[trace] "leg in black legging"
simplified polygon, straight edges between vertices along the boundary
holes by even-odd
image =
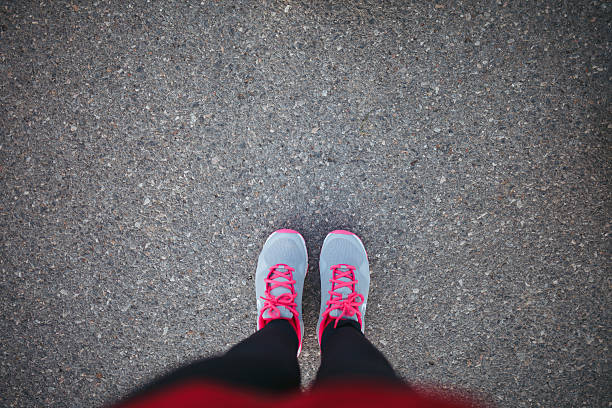
[[[321,365],[316,378],[316,384],[330,380],[351,379],[370,379],[398,383],[402,382],[389,363],[380,351],[368,341],[361,331],[357,321],[341,319],[335,329],[333,321],[324,330],[321,341]]]
[[[297,358],[298,340],[294,329],[287,320],[279,319],[270,322],[263,328],[233,347],[225,355],[201,360],[181,368],[153,382],[135,395],[141,395],[160,388],[189,380],[209,380],[216,383],[241,386],[267,392],[284,392],[298,389],[300,384],[300,372]]]

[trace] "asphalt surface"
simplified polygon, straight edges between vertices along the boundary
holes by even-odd
[[[360,234],[368,250],[373,273],[365,334],[382,350],[403,377],[416,383],[437,383],[486,394],[501,407],[609,407],[612,402],[610,352],[611,328],[610,195],[611,158],[610,71],[611,2],[591,1],[383,2],[261,1],[105,1],[68,3],[44,1],[0,2],[0,254],[1,310],[0,405],[8,407],[53,406],[97,406],[114,400],[166,370],[199,357],[217,354],[255,331],[256,319],[253,280],[257,255],[267,235],[279,228],[297,228],[307,240],[311,263],[305,291],[306,342],[300,359],[305,387],[312,380],[320,359],[315,334],[319,296],[317,254],[328,231],[342,227]]]

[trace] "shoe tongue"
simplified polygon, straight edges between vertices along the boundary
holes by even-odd
[[[271,290],[270,293],[272,296],[277,297],[285,293],[291,294],[291,290],[290,290],[283,286],[279,286]],[[286,307],[282,306],[277,306],[281,317],[288,318],[293,318],[293,313],[289,311]],[[282,277],[275,277],[273,281],[280,283],[289,281],[289,279]],[[263,318],[271,318],[270,310],[269,309],[263,312]],[[275,269],[280,272],[285,272],[288,270],[282,267],[280,267]]]
[[[342,295],[343,300],[347,298],[352,292],[351,287],[345,286],[344,287],[334,290],[334,292]],[[332,317],[339,317],[342,313],[342,309],[335,309],[328,314]],[[357,321],[357,316],[355,315],[351,316],[345,315],[341,317],[344,319],[349,319]],[[336,280],[343,282],[349,282],[352,280],[347,277],[343,277]],[[339,271],[345,272],[349,270],[348,268],[344,266],[336,269]]]

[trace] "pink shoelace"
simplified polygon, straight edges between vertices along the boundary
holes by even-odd
[[[358,283],[354,276],[355,267],[350,265],[342,264],[331,266],[332,274],[332,279],[329,280],[332,284],[332,289],[328,291],[331,299],[326,302],[327,308],[323,315],[324,319],[330,318],[335,320],[334,328],[336,328],[338,323],[342,317],[347,316],[351,317],[356,315],[361,325],[361,313],[358,308],[363,304],[364,298],[361,294],[355,293],[355,285]],[[335,291],[344,287],[350,288],[351,292],[344,300],[342,294]],[[341,312],[337,317],[329,316],[330,313],[335,310],[340,310]],[[345,267],[346,271],[339,270]]]
[[[262,318],[265,311],[269,310],[270,317],[264,319],[265,321],[279,318],[281,314],[279,307],[284,307],[293,314],[294,319],[298,317],[297,306],[294,299],[298,296],[294,289],[295,281],[292,276],[294,269],[285,264],[278,264],[271,267],[267,278],[264,279],[266,286],[265,296],[261,297],[265,302],[261,312]],[[273,296],[271,293],[272,290],[279,287],[283,287],[291,291],[291,293],[284,293],[279,296]],[[280,278],[285,278],[287,281],[276,281]],[[286,269],[284,271],[277,270],[280,268]]]

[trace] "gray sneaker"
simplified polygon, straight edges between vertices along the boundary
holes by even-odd
[[[333,322],[336,327],[340,319],[351,319],[358,322],[363,333],[365,326],[364,322],[370,278],[369,265],[365,248],[358,236],[351,232],[342,230],[335,230],[328,234],[324,241],[321,251],[319,264],[321,281],[321,304],[319,320],[317,327],[317,337],[320,345],[323,331],[327,325]]]
[[[266,241],[259,256],[255,278],[258,318],[257,327],[258,331],[265,326],[269,321],[277,319],[286,319],[295,329],[299,341],[298,356],[301,350],[304,327],[302,317],[302,297],[305,277],[307,272],[307,250],[304,239],[296,230],[282,229],[271,234]]]

